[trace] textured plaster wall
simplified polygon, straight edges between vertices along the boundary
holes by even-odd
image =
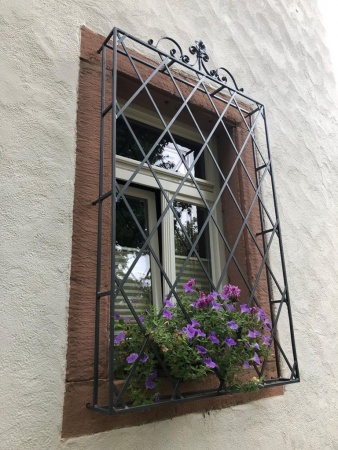
[[[336,297],[338,289],[338,194],[337,121],[338,103],[328,41],[316,0],[241,0],[192,2],[187,0],[123,0],[58,0],[2,0],[0,11],[0,80],[1,216],[0,338],[1,346],[0,393],[1,399],[0,448],[5,450],[28,449],[203,449],[208,447],[246,449],[331,449],[338,449],[338,335],[338,315]],[[301,384],[287,388],[285,395],[211,413],[205,417],[196,414],[132,429],[125,429],[64,441],[60,439],[62,415],[67,337],[67,313],[71,248],[79,42],[81,25],[106,35],[114,24],[145,39],[167,34],[175,38],[186,48],[199,36],[205,41],[214,64],[223,64],[230,68],[246,91],[263,102],[269,110],[270,132],[279,197],[302,380]]]

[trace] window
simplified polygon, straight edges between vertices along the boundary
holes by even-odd
[[[210,210],[214,204],[220,189],[217,168],[208,154],[204,151],[197,160],[198,153],[203,145],[201,138],[195,131],[177,121],[170,129],[170,133],[162,133],[155,115],[144,109],[129,109],[128,116],[116,120],[116,176],[119,192],[123,193],[125,183],[133,176],[132,187],[128,187],[118,200],[116,210],[116,264],[121,285],[125,286],[125,293],[139,312],[143,307],[143,312],[151,305],[156,305],[160,311],[165,295],[169,294],[173,286],[178,294],[182,289],[182,285],[194,277],[197,284],[203,292],[208,292],[225,283],[226,275],[221,273],[225,258],[225,247],[212,222],[208,222],[206,205]],[[116,305],[117,313],[123,312],[118,305],[124,305],[124,314],[132,319],[132,314],[120,292]],[[216,223],[223,223],[220,202],[212,215]],[[137,172],[139,165],[148,151],[152,151],[149,160],[152,170],[146,164]],[[151,252],[146,243],[147,233],[154,231],[150,244]],[[217,162],[217,142],[213,142],[213,156]],[[183,180],[190,168],[191,175]],[[175,190],[184,181],[178,193]],[[191,247],[196,244],[192,253]],[[175,195],[175,200],[170,204]],[[126,244],[132,242],[132,246]]]
[[[112,275],[117,277],[117,286],[121,284],[129,269],[129,274],[116,297],[116,312],[136,318],[124,297],[131,299],[136,316],[149,304],[161,305],[163,295],[174,288],[178,294],[182,284],[194,273],[205,289],[229,282],[240,286],[245,299],[270,311],[273,328],[273,354],[260,370],[265,378],[265,389],[250,397],[251,400],[281,394],[283,384],[295,382],[299,379],[281,237],[266,129],[265,107],[242,93],[226,68],[208,72],[204,64],[208,59],[203,45],[199,41],[190,50],[193,59],[197,54],[196,64],[192,67],[179,47],[162,50],[115,29],[101,48],[104,57],[102,76],[100,59],[96,52],[104,38],[84,28],[82,32],[79,85],[78,126],[68,340],[66,387],[64,408],[63,437],[70,437],[163,419],[195,411],[203,411],[250,401],[245,395],[221,396],[214,385],[195,386],[195,398],[203,398],[198,402],[181,404],[142,412],[128,408],[128,414],[116,415],[111,398],[120,386],[111,381],[110,340],[112,311],[109,304]],[[154,146],[149,164],[140,165],[145,158],[133,134],[142,142],[142,150]],[[112,55],[116,51],[116,84],[111,83]],[[91,402],[95,410],[114,414],[114,418],[99,415],[84,406]],[[113,193],[117,196],[117,213],[112,214],[111,197]],[[289,330],[276,330],[279,320],[290,325]],[[121,113],[112,128],[112,114],[123,110],[126,121]],[[112,139],[116,136],[116,157],[112,159]],[[115,171],[116,183],[112,190],[112,167]],[[101,171],[99,194],[96,186]],[[95,357],[93,361],[93,345],[95,341]],[[114,220],[115,224],[114,240],[112,234]],[[100,94],[101,80],[104,88]]]

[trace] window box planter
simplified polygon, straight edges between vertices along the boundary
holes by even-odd
[[[264,380],[260,373],[260,367],[270,355],[270,340],[271,322],[263,309],[246,305],[235,306],[238,301],[240,291],[238,287],[229,285],[225,286],[222,293],[213,292],[207,295],[196,290],[193,278],[184,287],[186,292],[176,302],[167,299],[160,314],[155,309],[146,312],[145,316],[137,317],[137,323],[132,323],[129,317],[123,318],[116,314],[116,328],[120,330],[116,335],[113,348],[115,371],[115,376],[125,376],[126,380],[122,388],[115,391],[116,407],[137,406],[174,400],[182,401],[197,394],[196,386],[200,395],[217,395],[224,393],[247,391],[255,391],[262,387]],[[253,377],[251,369],[255,370],[257,376]],[[163,377],[167,380],[164,384]]]

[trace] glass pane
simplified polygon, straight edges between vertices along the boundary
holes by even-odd
[[[122,199],[120,199],[117,205],[116,236],[116,244],[115,248],[116,260],[116,274],[121,281],[135,260],[137,261],[123,286],[125,292],[139,316],[152,304],[150,255],[147,249],[140,254],[139,251],[144,243],[144,240],[135,222]],[[146,235],[148,234],[148,224],[147,201],[142,199],[127,197],[129,204]],[[116,313],[124,317],[133,318],[128,306],[121,294],[119,294],[116,300]]]
[[[185,268],[178,286],[178,291],[182,291],[182,285],[192,278],[196,279],[196,286],[204,292],[208,293],[211,287],[207,277],[205,271],[211,275],[210,252],[208,230],[208,226],[206,226],[197,244],[196,249],[199,255],[202,265],[199,261],[196,256],[191,256],[188,263]],[[174,205],[183,226],[192,243],[194,243],[199,232],[206,219],[207,213],[205,209],[192,204],[176,201]],[[191,248],[188,238],[185,236],[179,223],[175,218],[174,222],[175,236],[175,254],[176,274],[180,271]]]
[[[149,159],[152,166],[160,167],[176,173],[185,174],[186,168],[183,163],[182,158],[183,158],[188,168],[192,165],[200,149],[200,145],[188,140],[175,136],[174,137],[177,149],[168,135],[165,135],[156,146]],[[132,134],[122,118],[117,119],[117,154],[132,159],[139,161],[143,160],[143,156],[141,151]],[[161,134],[161,130],[130,120],[129,121],[130,125],[140,144],[145,154],[147,154],[158,140]],[[205,173],[203,161],[204,156],[202,154],[192,169],[191,174],[199,178],[205,179]]]

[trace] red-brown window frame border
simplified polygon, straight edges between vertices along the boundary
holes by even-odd
[[[78,95],[76,164],[73,221],[72,254],[68,330],[67,364],[62,433],[62,437],[66,438],[95,433],[172,418],[181,415],[223,408],[264,398],[283,394],[284,390],[283,386],[267,388],[255,393],[236,394],[154,409],[140,413],[131,413],[118,416],[105,416],[86,408],[86,404],[92,400],[93,374],[93,353],[95,321],[95,291],[97,224],[97,209],[90,204],[97,196],[97,188],[99,161],[101,61],[97,51],[105,38],[83,26],[81,30],[81,48]],[[243,262],[246,268],[248,278],[252,277],[259,262],[253,244],[243,235]],[[236,185],[232,187],[238,198],[239,205],[245,209],[250,202],[248,183],[242,170],[237,168]],[[235,138],[238,143],[245,139],[247,132],[241,125],[236,113],[229,111],[228,120],[236,125]],[[229,235],[233,227],[229,213],[224,220],[225,232]],[[196,107],[209,114],[210,107],[196,97]],[[259,226],[259,209],[252,215],[250,227]],[[253,171],[253,164],[243,152],[246,166]],[[108,323],[107,309],[103,308],[102,317]],[[263,292],[266,302],[262,301],[262,306],[268,306],[268,296]],[[168,94],[166,86],[155,86]],[[224,161],[222,169],[226,170],[226,165],[232,163]],[[107,382],[103,377],[99,384],[103,385]],[[236,275],[232,274],[232,282],[236,282]],[[126,75],[133,77],[132,73]],[[101,370],[104,375],[103,366]]]

